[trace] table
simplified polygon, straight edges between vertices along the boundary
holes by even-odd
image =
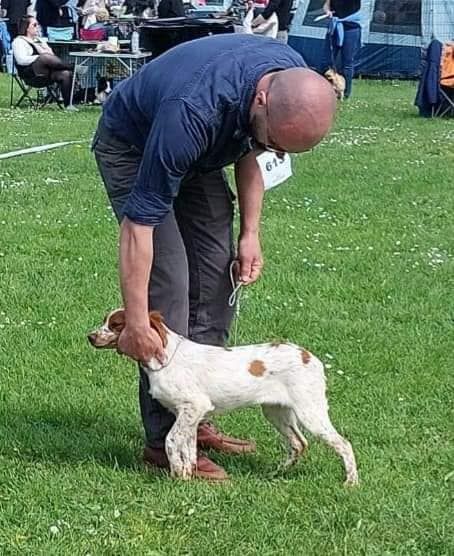
[[[101,42],[106,42],[104,41],[91,41],[71,40],[67,41],[61,40],[56,40],[47,42],[57,56],[65,62],[68,63],[71,61],[70,56],[70,52],[82,51],[86,51],[87,49],[94,48]],[[119,40],[118,42],[120,46],[129,46],[131,41],[127,40]]]
[[[109,68],[110,73],[106,76],[115,81],[119,81],[134,74],[143,65],[152,59],[152,52],[146,52],[134,53],[122,52],[114,53],[108,52],[86,51],[80,52],[69,52],[70,57],[74,59],[75,67],[73,74],[70,102],[71,105],[73,100],[77,74],[80,73],[80,69],[86,67],[91,68],[92,75],[94,69],[99,72],[100,67],[105,68],[108,61],[112,62],[117,66],[115,69]]]

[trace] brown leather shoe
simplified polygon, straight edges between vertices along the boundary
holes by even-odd
[[[198,453],[196,470],[194,472],[194,478],[197,478],[214,481],[224,481],[230,479],[224,469],[216,464],[202,453]],[[151,467],[170,470],[170,467],[167,456],[164,449],[145,447],[144,449],[143,458],[144,462]]]
[[[238,454],[251,453],[256,451],[256,446],[255,442],[246,440],[238,439],[226,436],[216,429],[214,425],[208,422],[202,422],[198,428],[197,444],[200,449],[210,449],[229,454]]]

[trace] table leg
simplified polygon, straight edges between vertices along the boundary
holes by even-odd
[[[74,105],[73,104],[74,90],[75,89],[76,73],[77,73],[76,68],[78,67],[77,60],[77,56],[76,58],[75,64],[74,66],[72,82],[70,98],[70,106]]]

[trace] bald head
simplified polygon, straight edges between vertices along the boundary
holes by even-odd
[[[300,152],[310,149],[321,141],[329,131],[333,125],[336,108],[336,97],[331,85],[326,79],[310,69],[302,68],[294,68],[267,75],[269,79],[262,82],[262,86],[267,88],[265,98],[267,118],[267,135],[274,145],[288,152]],[[256,101],[260,104],[259,98],[261,82],[259,82],[252,110]]]

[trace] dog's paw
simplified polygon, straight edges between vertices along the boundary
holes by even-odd
[[[344,482],[344,487],[350,488],[359,486],[359,480],[357,476],[351,476],[353,477],[348,477]]]

